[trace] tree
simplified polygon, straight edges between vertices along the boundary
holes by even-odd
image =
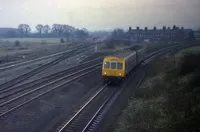
[[[145,27],[145,31],[149,30],[147,29],[149,28]]]
[[[44,26],[42,24],[38,24],[36,27],[36,28],[38,31],[41,36],[42,34],[42,33]]]
[[[157,30],[157,29],[155,25],[153,29],[156,30]]]
[[[173,25],[173,30],[176,30],[176,25]]]
[[[24,33],[24,27],[23,29],[24,24],[20,24],[18,27],[18,30],[22,36]]]
[[[184,30],[184,27],[181,27],[181,30]]]
[[[66,38],[67,36],[67,39],[70,35],[75,29],[74,27],[67,25],[62,25],[63,32],[63,36],[64,34]]]
[[[24,29],[26,37],[31,30],[30,26],[26,24],[24,24]]]
[[[76,36],[79,38],[85,38],[89,36],[89,33],[84,29],[77,29],[75,32]]]
[[[63,34],[64,30],[64,26],[60,24],[53,24],[52,29],[54,31],[59,35],[57,36],[61,36]]]
[[[166,28],[169,30],[170,30],[170,27]]]
[[[166,30],[166,26],[163,26],[163,30]]]
[[[58,34],[58,36],[69,37],[70,35],[70,33],[71,35],[74,30],[75,32],[75,28],[69,25],[63,24],[53,24],[52,29],[52,31]]]
[[[49,25],[45,25],[43,28],[43,31],[46,36],[47,36],[51,29]]]
[[[18,30],[21,34],[22,35],[26,35],[26,37],[31,30],[30,26],[27,24],[21,24],[18,26]]]
[[[121,38],[123,38],[125,34],[123,29],[117,28],[118,29],[114,29],[114,31],[112,33],[112,37]]]
[[[124,43],[123,39],[125,38],[125,33],[123,29],[117,28],[115,29],[114,30],[111,35],[111,42],[116,44],[120,44]]]

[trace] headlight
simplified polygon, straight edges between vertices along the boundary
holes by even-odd
[[[119,73],[119,76],[121,76],[121,73]]]
[[[106,72],[103,73],[106,75]]]

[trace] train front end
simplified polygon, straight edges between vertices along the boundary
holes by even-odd
[[[121,79],[122,81],[125,75],[125,65],[124,61],[125,63],[124,59],[116,57],[109,56],[111,57],[105,57],[103,61],[102,70],[102,75],[104,83],[111,83],[115,82],[113,83],[121,82]]]

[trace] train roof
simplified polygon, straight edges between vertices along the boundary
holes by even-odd
[[[114,55],[106,56],[107,57],[116,57],[124,59],[130,55],[130,54],[134,54],[135,53],[136,55],[136,52],[132,50],[128,50],[126,51],[120,52]]]

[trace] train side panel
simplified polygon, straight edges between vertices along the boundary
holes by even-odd
[[[141,49],[140,50],[123,53],[120,55],[112,56],[108,56],[104,58],[102,68],[102,75],[104,82],[119,82],[125,78],[131,71],[132,69],[136,67],[136,65],[137,65],[143,61],[145,56],[146,50],[145,48]]]
[[[137,62],[136,56],[136,52],[133,52],[132,54],[125,58],[125,69],[126,73],[125,71],[126,75],[136,66]]]

